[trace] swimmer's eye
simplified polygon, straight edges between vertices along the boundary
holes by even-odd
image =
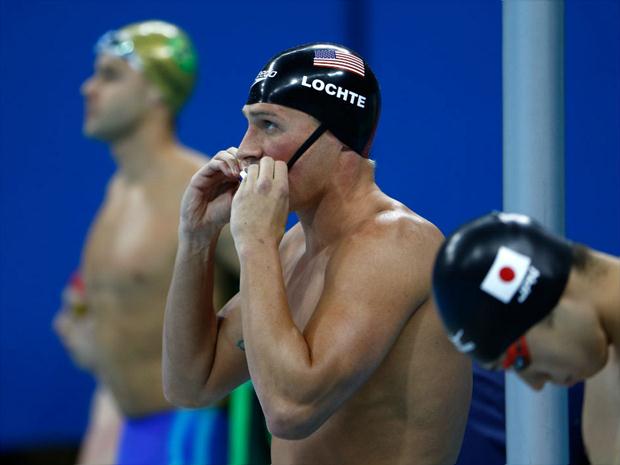
[[[260,124],[262,128],[263,129],[268,132],[272,132],[279,129],[279,126],[274,122],[270,120],[261,120]]]
[[[97,74],[98,74],[101,79],[105,81],[114,81],[119,79],[120,78],[120,74],[117,70],[110,68],[105,67],[99,70]]]

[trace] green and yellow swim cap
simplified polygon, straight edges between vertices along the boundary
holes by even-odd
[[[181,108],[191,94],[195,84],[197,75],[197,56],[191,41],[185,32],[176,26],[163,21],[151,20],[128,25],[120,29],[106,32],[98,41],[95,47],[96,54],[109,54],[123,58],[135,69],[141,72],[158,87],[175,115]]]

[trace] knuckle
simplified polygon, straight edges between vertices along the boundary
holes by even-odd
[[[281,197],[288,196],[289,191],[288,186],[289,185],[284,184],[280,184],[277,189],[277,192]]]
[[[232,158],[232,156],[230,152],[223,150],[225,151],[219,151],[212,159],[212,160],[219,161],[228,159]]]
[[[272,182],[271,179],[260,179],[257,183],[256,185],[258,192],[265,193],[270,191],[272,186]]]
[[[210,164],[210,170],[211,172],[216,171],[221,171],[223,166],[227,165],[226,164],[225,162],[220,159],[214,159]]]

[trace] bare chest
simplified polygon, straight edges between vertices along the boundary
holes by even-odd
[[[151,281],[158,281],[170,274],[172,268],[177,239],[178,210],[160,204],[143,193],[140,192],[112,198],[103,206],[90,232],[84,255],[84,266],[90,286],[95,288],[112,286],[119,283],[123,285],[145,284]]]

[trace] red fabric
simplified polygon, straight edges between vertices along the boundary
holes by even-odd
[[[84,294],[85,290],[85,285],[81,275],[79,271],[75,271],[71,276],[69,281],[71,288],[80,294]]]
[[[528,363],[530,359],[529,347],[528,349],[525,337],[522,336],[510,346],[507,350],[505,359],[503,361],[502,365],[504,369],[508,369],[513,366],[519,357],[523,357]]]

